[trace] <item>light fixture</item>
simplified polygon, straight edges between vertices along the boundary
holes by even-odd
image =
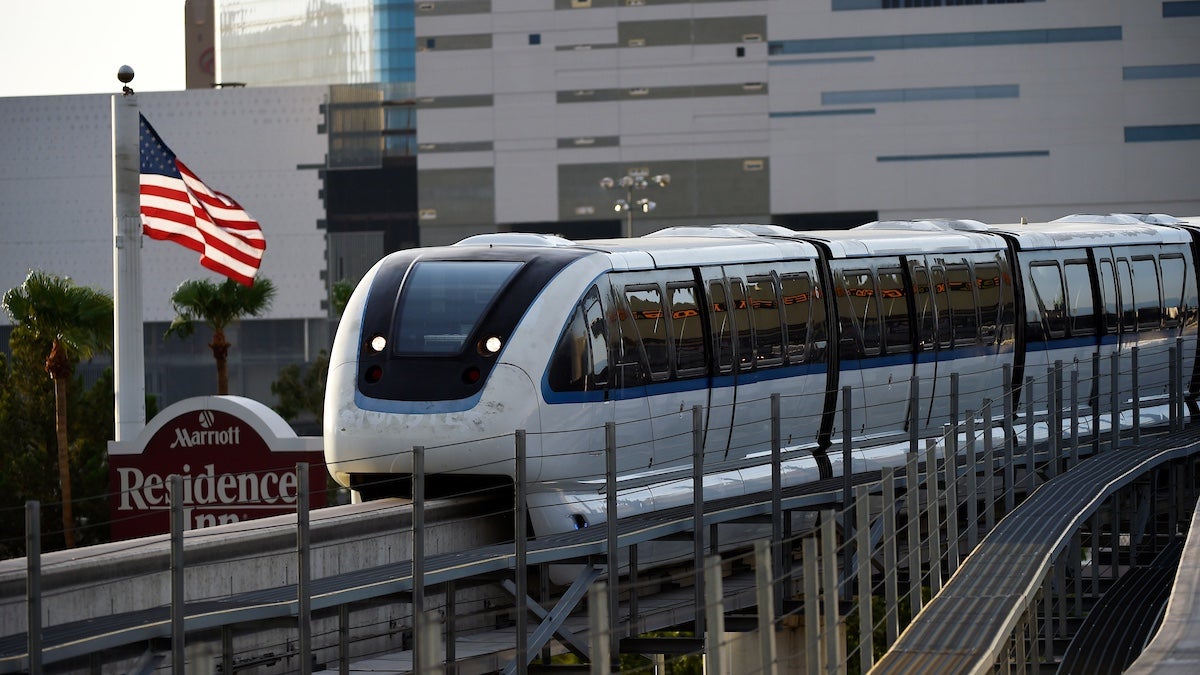
[[[503,344],[501,339],[497,336],[492,335],[485,338],[481,344],[481,353],[486,356],[492,356],[499,352]]]
[[[645,198],[634,200],[633,192],[655,186],[665,189],[670,183],[670,175],[665,173],[651,176],[649,170],[645,168],[632,168],[623,176],[619,178],[605,177],[599,180],[599,184],[603,189],[610,190],[614,189],[624,190],[625,196],[614,200],[613,209],[615,213],[625,213],[626,217],[624,237],[632,237],[632,215],[634,210],[644,213],[648,213],[656,208],[656,202]]]
[[[370,341],[370,347],[374,352],[379,353],[385,349],[388,341],[381,335],[374,335]]]

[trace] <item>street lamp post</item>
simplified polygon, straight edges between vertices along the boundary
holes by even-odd
[[[656,206],[655,202],[647,198],[634,199],[634,191],[646,189],[652,185],[660,187],[668,187],[671,177],[667,174],[649,175],[649,171],[644,169],[632,169],[625,175],[618,179],[605,177],[600,180],[601,187],[607,190],[618,190],[623,191],[625,196],[614,201],[614,211],[618,213],[626,213],[624,236],[630,239],[633,235],[632,230],[633,214],[635,210],[645,213],[652,211]]]

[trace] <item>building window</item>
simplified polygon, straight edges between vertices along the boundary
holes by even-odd
[[[530,45],[541,45],[541,37],[540,33],[533,33],[529,35],[528,41]]]

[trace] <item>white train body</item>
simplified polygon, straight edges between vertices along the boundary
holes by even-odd
[[[607,425],[614,425],[621,516],[692,502],[693,426],[701,428],[706,499],[769,488],[770,472],[763,466],[771,437],[771,396],[779,393],[786,485],[840,474],[840,454],[828,451],[842,436],[842,387],[851,387],[851,431],[862,467],[901,462],[903,451],[887,449],[910,426],[915,378],[918,433],[932,437],[950,420],[953,385],[959,413],[1002,401],[1007,387],[1020,392],[1025,376],[1044,381],[1047,369],[1062,360],[1089,382],[1096,353],[1106,374],[1111,353],[1127,360],[1137,346],[1144,391],[1166,393],[1168,347],[1181,346],[1185,372],[1191,377],[1196,358],[1197,294],[1194,236],[1187,223],[1168,225],[1098,218],[1091,221],[990,227],[970,220],[876,223],[844,232],[798,232],[763,226],[676,228],[638,239],[574,242],[541,235],[483,235],[450,247],[405,250],[382,259],[361,281],[344,312],[331,356],[325,408],[326,461],[333,478],[366,498],[409,493],[415,446],[423,447],[427,494],[443,496],[512,483],[517,474],[515,430],[524,430],[524,466],[532,522],[538,536],[603,523]],[[1024,393],[1044,402],[1045,391]]]

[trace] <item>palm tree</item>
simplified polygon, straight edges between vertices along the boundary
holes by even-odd
[[[44,368],[53,382],[59,477],[63,508],[62,515],[65,543],[69,549],[75,545],[69,458],[69,442],[67,428],[67,388],[77,362],[92,356],[97,351],[111,350],[113,335],[113,300],[102,291],[76,285],[69,279],[38,271],[31,271],[22,285],[6,292],[2,302],[4,309],[18,326],[37,340],[50,343]]]
[[[276,290],[269,279],[257,278],[251,286],[244,286],[230,279],[219,284],[210,280],[190,280],[182,282],[172,295],[171,300],[177,316],[172,321],[166,332],[167,337],[174,334],[182,338],[190,336],[194,331],[194,322],[202,321],[213,330],[213,338],[209,345],[216,361],[218,395],[229,394],[227,358],[230,346],[224,331],[229,325],[245,316],[258,316],[269,308]]]

